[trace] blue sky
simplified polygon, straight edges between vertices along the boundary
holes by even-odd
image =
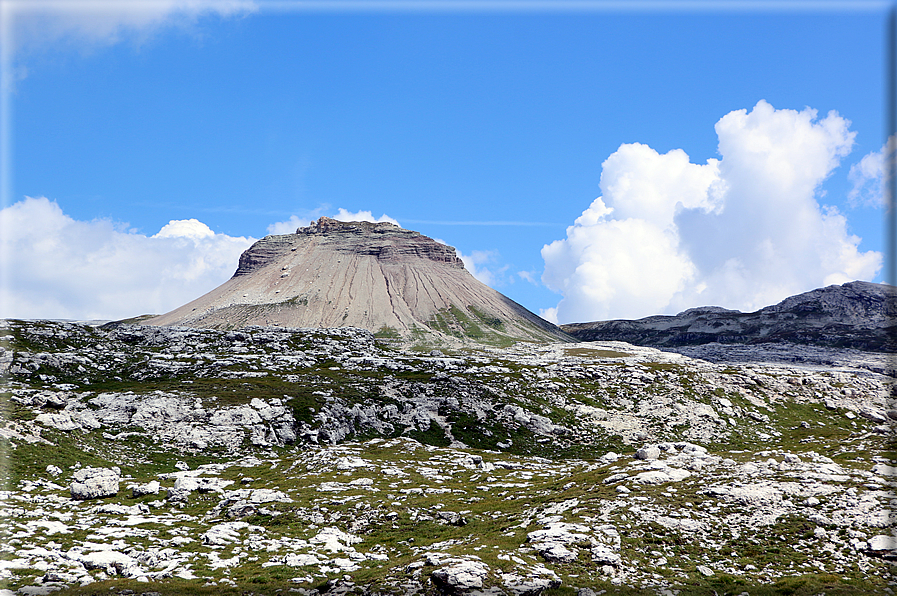
[[[857,278],[883,281],[884,229],[874,167],[861,172],[862,158],[881,150],[885,140],[885,22],[890,3],[753,5],[655,3],[621,11],[605,3],[565,4],[567,8],[534,10],[526,3],[492,4],[494,11],[463,3],[354,5],[247,2],[209,3],[161,0],[138,13],[133,3],[109,1],[99,14],[71,4],[6,2],[4,6],[4,286],[1,304],[5,316],[113,318],[171,309],[225,281],[236,268],[236,256],[252,240],[321,215],[369,211],[457,247],[480,278],[525,306],[561,322],[644,316],[706,304],[753,310],[800,291]],[[730,128],[731,154],[721,155],[718,122],[740,109],[748,118]],[[643,181],[659,198],[647,204],[611,180]],[[755,163],[740,148],[776,144],[778,157]],[[722,173],[711,172],[707,159],[720,160]],[[166,228],[170,221],[198,220]]]

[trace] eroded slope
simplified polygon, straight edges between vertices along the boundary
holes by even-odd
[[[145,322],[152,325],[183,325],[206,328],[231,329],[254,325],[276,325],[288,327],[356,327],[408,342],[440,339],[505,344],[518,340],[543,341],[570,340],[562,331],[474,278],[464,268],[454,249],[413,231],[387,223],[342,222],[322,217],[316,224],[286,235],[267,236],[242,254],[236,274],[219,288],[176,310]]]

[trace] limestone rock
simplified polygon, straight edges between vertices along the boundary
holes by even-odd
[[[118,493],[120,478],[120,471],[116,468],[93,468],[89,467],[77,471],[74,475],[70,489],[72,498],[80,500],[94,499],[113,496]]]
[[[482,588],[489,569],[487,565],[481,561],[465,558],[447,558],[441,567],[432,572],[431,577],[438,586],[449,593],[463,593],[475,589]]]
[[[201,540],[204,545],[213,546],[225,546],[239,540],[240,536],[240,531],[249,527],[248,522],[236,521],[231,522],[226,522],[214,525],[202,535]]]
[[[112,550],[102,550],[81,555],[79,559],[86,569],[100,569],[104,571],[109,575],[121,575],[127,577],[132,577],[139,574],[139,569],[137,561],[131,557],[123,553]]]
[[[657,459],[660,455],[660,451],[659,447],[655,446],[645,446],[639,449],[638,449],[635,455],[636,459],[649,460],[653,460]]]
[[[525,576],[518,573],[502,573],[501,578],[502,583],[509,592],[515,596],[537,596],[546,590],[559,587],[561,582],[553,572],[551,576],[531,575]]]
[[[131,487],[132,491],[132,496],[135,498],[153,494],[158,494],[160,489],[160,483],[155,480],[145,484],[135,485]]]

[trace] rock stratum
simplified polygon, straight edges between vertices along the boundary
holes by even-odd
[[[571,340],[561,330],[479,281],[466,271],[454,248],[417,233],[389,223],[342,222],[324,217],[292,234],[266,236],[242,254],[234,277],[209,293],[169,313],[144,321],[148,325],[181,325],[204,328],[230,329],[253,325],[310,328],[356,327],[369,330],[383,337],[409,341],[441,339],[506,344],[519,340],[542,341]]]
[[[6,465],[0,468],[0,594],[218,595],[575,596],[722,596],[892,596],[897,544],[893,514],[897,469],[893,447],[895,378],[870,369],[875,353],[819,348],[832,363],[714,362],[619,342],[550,343],[520,342],[506,349],[474,343],[442,351],[401,350],[360,328],[308,329],[253,327],[230,330],[112,324],[101,327],[50,321],[1,321],[0,326],[0,399],[4,414],[0,438]]]
[[[657,315],[637,320],[617,320],[561,325],[564,331],[582,341],[623,341],[631,344],[674,349],[709,344],[738,344],[753,345],[769,343],[784,343],[832,348],[845,348],[876,352],[897,352],[897,295],[891,286],[860,281],[834,285],[790,297],[778,304],[748,313],[716,307],[692,308],[674,316]]]

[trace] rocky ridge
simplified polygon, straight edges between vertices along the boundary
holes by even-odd
[[[378,343],[368,330],[248,328],[235,331],[119,325],[97,328],[67,323],[9,321],[0,329],[6,417],[0,440],[10,457],[0,501],[3,514],[0,576],[6,588],[25,594],[93,584],[101,591],[176,593],[186,585],[221,593],[293,591],[308,595],[359,593],[535,595],[559,590],[584,596],[627,589],[649,594],[759,592],[772,584],[783,593],[816,594],[834,582],[846,594],[889,594],[888,568],[897,555],[892,517],[896,468],[886,451],[897,412],[892,407],[893,378],[853,364],[848,352],[836,366],[742,362],[716,363],[617,342],[467,348],[449,353],[401,351]]]
[[[508,345],[518,340],[563,341],[571,339],[554,326],[469,275],[454,249],[418,233],[387,223],[342,222],[323,217],[311,226],[299,228],[295,234],[265,236],[242,254],[235,274],[229,281],[203,296],[167,314],[143,322],[152,325],[182,325],[204,328],[230,329],[256,325],[294,327],[359,327],[396,341],[456,344],[467,342]]]
[[[716,307],[702,307],[689,309],[674,316],[657,315],[637,320],[618,320],[562,325],[566,332],[583,341],[622,341],[634,344],[674,349],[713,343],[726,344],[743,344],[782,343],[892,353],[897,352],[897,296],[892,286],[857,281],[814,290],[788,298],[778,304],[747,313]]]

